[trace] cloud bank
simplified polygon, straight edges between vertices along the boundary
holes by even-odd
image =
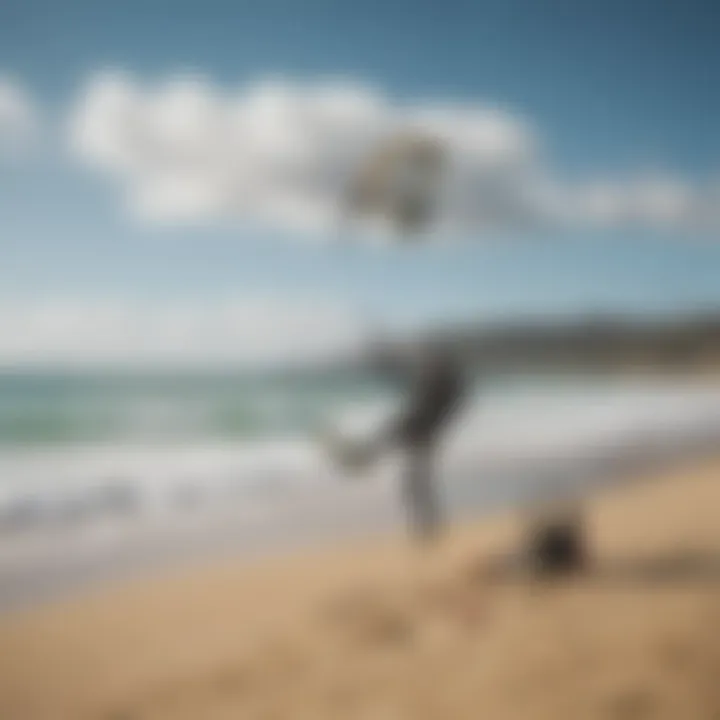
[[[316,299],[294,298],[243,297],[212,301],[146,303],[123,300],[40,300],[29,302],[0,302],[0,366],[55,365],[168,366],[238,365],[259,366],[312,362],[335,358],[358,350],[362,345],[360,325],[351,313],[333,303]]]
[[[27,91],[16,81],[11,78],[0,73],[0,160],[13,158],[20,154],[28,149],[37,132],[39,124],[39,117],[34,104]]]
[[[439,104],[432,102],[394,102],[375,88],[345,80],[319,83],[260,81],[234,91],[221,90],[204,78],[180,76],[149,86],[126,74],[107,72],[91,76],[74,106],[69,124],[71,149],[79,160],[115,180],[131,212],[145,220],[166,223],[206,223],[232,221],[258,223],[295,232],[328,233],[337,227],[340,200],[363,158],[380,142],[402,129],[418,129],[443,143],[448,159],[436,229],[442,232],[476,234],[563,227],[583,229],[618,227],[680,230],[717,228],[720,219],[714,206],[719,194],[712,188],[701,188],[671,173],[630,176],[626,178],[589,178],[580,182],[564,182],[547,158],[538,129],[528,120],[501,108],[476,104]]]

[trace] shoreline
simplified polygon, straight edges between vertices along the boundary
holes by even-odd
[[[192,568],[223,559],[242,561],[276,557],[296,548],[309,550],[334,542],[372,541],[377,535],[404,533],[404,514],[399,500],[396,477],[386,477],[379,483],[358,483],[337,478],[319,487],[320,493],[307,489],[264,512],[238,513],[237,506],[226,513],[193,513],[167,524],[141,524],[97,534],[96,530],[46,534],[14,545],[10,536],[0,549],[0,616],[26,608],[41,607],[106,586],[115,587],[162,572]],[[652,436],[645,445],[631,441],[620,447],[599,448],[591,455],[570,456],[541,464],[528,461],[508,475],[491,466],[478,472],[472,467],[441,480],[451,522],[461,525],[492,521],[497,514],[522,513],[542,503],[559,499],[588,498],[652,477],[659,471],[716,457],[720,431],[707,427],[702,434],[695,432],[663,444]]]
[[[193,718],[289,718],[386,717],[430,719],[477,717],[478,706],[495,719],[525,718],[630,717],[622,714],[625,704],[653,709],[636,717],[709,717],[720,708],[720,696],[714,690],[720,642],[710,630],[720,615],[720,483],[720,457],[690,460],[637,476],[593,496],[588,505],[594,567],[578,579],[545,588],[517,577],[493,577],[485,572],[492,560],[517,547],[521,513],[504,511],[483,521],[460,521],[440,547],[424,557],[394,532],[242,560],[222,558],[204,567],[168,568],[153,576],[91,589],[46,606],[0,615],[0,716],[28,720],[189,720]]]

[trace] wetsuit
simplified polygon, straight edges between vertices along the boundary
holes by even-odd
[[[390,432],[390,441],[405,451],[407,458],[407,465],[402,484],[403,500],[408,512],[413,531],[420,540],[433,539],[439,531],[442,521],[440,503],[437,490],[433,481],[433,464],[437,445],[442,436],[442,432],[456,413],[464,396],[464,384],[461,370],[449,355],[435,354],[423,361],[411,387],[407,404],[392,426]]]

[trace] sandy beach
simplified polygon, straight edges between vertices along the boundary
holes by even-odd
[[[542,585],[496,563],[500,556],[516,547],[521,524],[516,514],[458,526],[440,547],[425,554],[411,550],[403,537],[391,535],[254,560],[228,561],[88,590],[45,607],[5,613],[0,619],[0,717],[4,720],[110,720],[268,718],[554,718],[716,718],[720,712],[720,529],[720,459],[673,466],[646,482],[616,488],[591,501],[588,520],[594,558],[592,567],[578,579]]]

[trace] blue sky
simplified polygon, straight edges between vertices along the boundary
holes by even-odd
[[[108,68],[121,68],[139,85],[197,70],[221,93],[270,75],[305,82],[330,77],[360,81],[383,93],[391,102],[476,104],[500,108],[530,125],[542,145],[543,166],[568,182],[660,171],[694,184],[715,183],[720,165],[720,94],[718,90],[720,10],[714,2],[538,0],[479,0],[475,2],[370,1],[361,3],[320,1],[208,2],[9,0],[0,5],[0,72],[29,94],[42,121],[42,131],[29,157],[0,165],[0,299],[9,306],[68,298],[89,304],[106,297],[168,303],[244,296],[311,297],[377,318],[423,319],[593,310],[678,311],[720,307],[720,248],[717,231],[682,225],[532,226],[510,233],[464,231],[464,243],[403,248],[297,242],[289,228],[141,223],[128,215],[115,185],[74,160],[62,141],[65,117],[84,91],[88,78]]]

